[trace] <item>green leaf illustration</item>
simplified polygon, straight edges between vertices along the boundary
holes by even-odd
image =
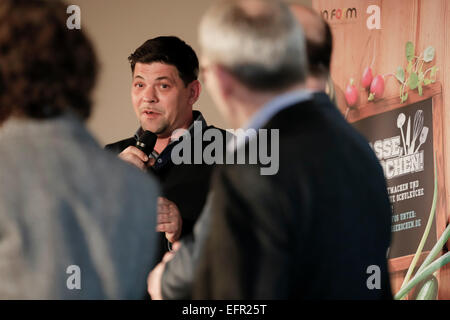
[[[421,83],[424,79],[424,73],[422,72],[420,72],[418,76],[419,83],[420,81]]]
[[[431,46],[429,46],[425,49],[424,54],[424,61],[427,62],[431,62],[434,58],[435,52],[435,48]]]
[[[397,69],[396,73],[395,75],[398,80],[402,83],[404,82],[405,72],[404,74],[404,70],[400,65]]]
[[[417,88],[419,81],[417,73],[413,72],[414,73],[411,73],[409,80],[409,86],[411,90],[413,90]]]
[[[423,95],[423,91],[421,82],[419,82],[418,86],[418,90],[419,96],[422,96]]]
[[[436,65],[435,67],[434,65],[431,69],[430,76],[431,78],[435,76],[437,69]]]
[[[408,62],[412,61],[414,57],[414,46],[412,42],[408,41],[406,44],[406,58]]]
[[[409,60],[408,66],[407,64],[407,69],[406,69],[408,74],[411,73],[413,65],[411,60],[410,62]]]
[[[404,92],[406,93],[401,97],[401,102],[403,103],[407,100],[408,96],[408,92]]]
[[[428,85],[433,82],[429,79],[427,78],[425,78],[424,81],[424,85]]]
[[[408,96],[408,92],[406,92],[404,96],[405,98],[405,102],[407,100]]]

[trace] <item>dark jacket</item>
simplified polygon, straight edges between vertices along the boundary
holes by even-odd
[[[175,165],[172,161],[171,156],[172,149],[183,140],[171,142],[159,155],[154,166],[149,169],[149,174],[156,176],[161,185],[162,192],[162,196],[174,202],[177,206],[180,212],[183,221],[181,238],[191,233],[193,226],[201,212],[206,200],[206,197],[210,187],[210,178],[214,165],[209,165],[203,162],[200,164],[194,164],[194,143],[197,141],[202,141],[201,149],[203,153],[203,149],[212,142],[203,142],[202,137],[203,133],[209,129],[217,129],[223,134],[223,138],[227,139],[227,134],[225,130],[219,129],[213,126],[208,126],[202,115],[199,111],[193,111],[193,115],[194,121],[198,121],[202,123],[201,131],[194,135],[194,124],[189,129],[191,136],[191,163]],[[135,145],[138,132],[134,137],[119,141],[105,146],[105,149],[109,150],[117,154],[129,146]],[[163,233],[160,236],[160,252],[158,258],[162,258],[163,254],[168,250],[168,244]],[[198,133],[201,135],[199,138]]]
[[[386,255],[390,242],[390,228],[391,212],[384,175],[378,160],[366,140],[347,123],[325,94],[316,94],[312,100],[294,105],[277,113],[264,127],[268,129],[279,129],[279,170],[277,174],[261,176],[259,165],[228,165],[217,169],[212,185],[214,193],[210,231],[200,258],[193,289],[194,298],[205,299],[371,299],[392,298],[389,280]],[[368,272],[368,266],[379,266],[381,289],[368,289],[367,282],[373,272]]]

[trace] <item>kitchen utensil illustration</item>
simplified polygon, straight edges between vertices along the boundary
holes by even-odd
[[[418,138],[422,130],[423,126],[424,119],[423,112],[422,110],[417,110],[415,114],[414,120],[412,141],[409,149],[408,152],[410,154],[414,153],[416,139]]]
[[[401,130],[401,134],[403,143],[404,153],[406,156],[406,148],[404,135],[403,130],[402,128],[405,122],[406,118],[404,113],[400,113],[398,116],[397,121],[397,127]]]
[[[417,152],[418,152],[419,149],[422,144],[426,141],[429,129],[428,127],[424,126],[420,135],[419,142],[419,144],[416,150],[414,151]]]

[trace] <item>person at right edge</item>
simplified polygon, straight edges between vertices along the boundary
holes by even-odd
[[[219,1],[209,9],[202,19],[199,32],[204,82],[217,107],[226,119],[236,127],[273,130],[279,130],[279,171],[273,175],[261,175],[261,165],[237,164],[217,168],[212,181],[211,224],[199,261],[193,284],[193,299],[392,299],[386,254],[390,243],[390,228],[391,210],[382,168],[367,141],[349,125],[325,93],[305,90],[307,62],[303,32],[286,4],[276,1],[251,0]],[[367,272],[375,267],[376,287],[372,286],[373,273]]]

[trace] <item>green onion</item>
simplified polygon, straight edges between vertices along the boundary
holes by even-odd
[[[437,199],[437,192],[438,194],[437,185],[437,173],[436,158],[434,158],[434,192],[432,206],[427,224],[425,230],[414,257],[403,282],[400,291],[409,280],[416,265],[424,246],[428,236],[435,215]]]
[[[405,295],[416,285],[421,281],[425,279],[441,267],[445,265],[450,262],[450,252],[447,252],[447,253],[436,260],[423,269],[423,270],[420,274],[416,274],[411,281],[406,284],[395,296],[394,299],[398,300],[400,299]]]

